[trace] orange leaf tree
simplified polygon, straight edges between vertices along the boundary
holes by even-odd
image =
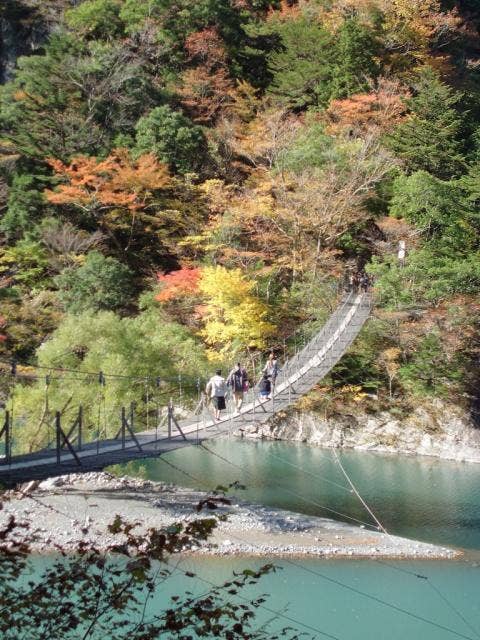
[[[179,91],[182,98],[182,103],[196,122],[207,123],[214,121],[222,110],[232,104],[232,96],[235,86],[233,81],[229,74],[228,61],[225,47],[215,27],[210,27],[201,31],[190,34],[185,41],[185,47],[189,61],[194,65],[183,73],[182,79],[183,83]]]
[[[142,252],[146,258],[145,252],[154,250],[155,244],[159,247],[171,236],[179,233],[183,224],[182,215],[175,206],[179,204],[175,199],[175,184],[165,164],[158,161],[153,154],[145,154],[135,159],[124,149],[116,149],[104,160],[83,156],[74,157],[68,165],[57,159],[50,159],[49,163],[60,183],[54,190],[46,190],[45,195],[50,203],[69,209],[80,210],[84,218],[91,223],[92,219],[110,239],[116,250],[125,255],[131,248],[134,254]]]
[[[166,166],[158,162],[153,154],[142,155],[137,160],[133,160],[126,149],[117,149],[102,162],[93,157],[78,156],[68,165],[57,159],[49,159],[49,164],[55,171],[56,175],[65,181],[57,187],[55,191],[47,190],[45,194],[49,202],[60,205],[71,204],[91,213],[96,211],[108,209],[113,207],[127,209],[132,213],[146,208],[151,191],[167,188],[171,180]]]

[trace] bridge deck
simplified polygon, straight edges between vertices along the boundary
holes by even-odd
[[[370,298],[368,294],[356,294],[350,293],[340,304],[316,336],[295,356],[285,362],[278,376],[272,400],[259,402],[254,389],[250,391],[239,414],[235,413],[232,405],[222,421],[215,422],[206,408],[201,414],[177,422],[182,433],[176,431],[170,438],[165,432],[146,431],[135,434],[137,442],[132,438],[127,438],[124,443],[112,439],[102,440],[84,444],[81,451],[76,451],[77,460],[68,450],[62,451],[59,465],[56,450],[51,449],[13,457],[8,464],[0,465],[0,482],[7,484],[75,472],[84,472],[102,469],[110,465],[158,455],[187,446],[195,445],[205,440],[230,433],[244,426],[265,422],[274,415],[294,403],[301,396],[305,394],[325,376],[346,352],[370,314]]]

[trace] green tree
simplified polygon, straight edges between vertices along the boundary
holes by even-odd
[[[333,71],[332,58],[334,58],[334,38],[326,29],[316,22],[304,17],[279,23],[277,30],[281,38],[281,49],[275,51],[268,56],[268,68],[273,77],[272,81],[268,89],[269,93],[279,98],[282,103],[295,108],[324,105],[328,102],[331,94],[331,84]]]
[[[476,251],[464,254],[454,255],[449,251],[443,251],[428,246],[409,252],[405,268],[399,267],[396,258],[390,256],[384,259],[374,258],[368,268],[369,273],[375,277],[375,286],[378,304],[391,308],[406,308],[427,303],[437,304],[457,294],[475,295],[480,291],[480,252]]]
[[[99,428],[103,435],[114,435],[118,430],[118,418],[121,407],[135,401],[140,422],[147,409],[152,411],[156,403],[164,408],[178,382],[178,376],[182,375],[183,385],[182,406],[187,406],[191,397],[198,403],[196,382],[199,376],[205,377],[209,367],[203,346],[186,328],[170,320],[156,308],[151,308],[134,317],[121,317],[112,311],[88,312],[77,315],[67,314],[49,339],[37,351],[37,360],[47,374],[50,367],[64,367],[87,372],[102,371],[106,374],[106,386],[99,385],[97,376],[79,374],[73,385],[61,377],[53,375],[49,389],[49,408],[63,410],[63,417],[67,422],[77,413],[79,404],[85,408],[86,439],[96,437]],[[45,409],[45,381],[40,379],[32,384],[22,379],[14,390],[15,405],[18,411],[17,416],[23,416],[25,426],[17,443],[20,450],[35,449],[46,444],[51,433],[51,416]],[[99,404],[102,411],[102,424],[98,424]],[[163,385],[159,389],[155,383],[158,376]],[[110,373],[122,375],[109,377]]]
[[[397,177],[393,184],[390,213],[397,217],[403,217],[414,224],[420,231],[425,239],[432,241],[436,247],[450,247],[452,254],[464,253],[479,244],[477,238],[479,219],[474,209],[466,200],[465,195],[458,181],[443,181],[424,171],[418,171],[409,176],[403,175]]]
[[[85,263],[79,267],[69,267],[53,279],[58,288],[58,296],[68,311],[72,313],[78,313],[88,310],[102,310],[115,309],[124,305],[128,304],[132,289],[130,269],[114,258],[104,256],[95,250],[86,255]]]
[[[101,39],[113,37],[122,34],[122,24],[119,15],[122,4],[122,0],[86,0],[76,7],[65,12],[66,23],[73,29],[91,38],[97,38]]]
[[[0,222],[0,230],[4,232],[8,239],[17,239],[23,236],[26,231],[31,231],[32,227],[41,215],[45,202],[42,194],[36,187],[36,180],[33,176],[26,174],[15,174],[10,187],[9,192],[6,212]]]
[[[72,36],[59,33],[51,37],[42,54],[19,58],[15,79],[0,89],[0,129],[3,137],[17,153],[36,158],[52,157],[67,160],[75,154],[84,153],[88,155],[104,154],[110,148],[112,139],[119,133],[131,134],[139,117],[158,96],[144,61],[120,42],[84,42]]]
[[[153,109],[150,113],[139,120],[136,126],[136,150],[139,154],[146,153],[154,153],[159,160],[168,164],[173,171],[184,173],[199,170],[205,159],[207,146],[201,127],[194,125],[189,119],[179,112],[174,111],[169,106],[165,105]]]
[[[368,80],[377,77],[379,73],[379,66],[376,61],[379,51],[379,43],[370,29],[360,23],[357,17],[352,16],[346,19],[336,34],[335,45],[335,52],[336,62],[333,70],[330,97],[334,99],[343,98],[356,93],[360,93],[368,88]]]
[[[462,117],[457,109],[462,96],[446,84],[442,82],[436,72],[427,67],[420,73],[415,87],[416,95],[406,101],[410,112],[409,117],[397,127],[393,133],[387,137],[387,144],[404,160],[409,171],[425,170],[442,179],[447,179],[460,174],[464,166],[461,135],[462,127]]]
[[[459,379],[460,373],[456,357],[449,358],[443,348],[441,335],[436,332],[430,332],[423,338],[415,352],[411,354],[408,362],[399,368],[399,377],[404,385],[416,394],[444,394],[448,388]]]
[[[15,245],[0,248],[0,278],[7,279],[10,285],[10,289],[9,293],[15,295],[41,289],[50,284],[49,271],[49,262],[46,250],[38,241],[26,238],[18,241]]]

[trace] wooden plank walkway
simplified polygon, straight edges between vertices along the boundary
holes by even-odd
[[[170,438],[166,432],[146,431],[135,434],[135,439],[130,437],[121,442],[115,439],[107,439],[84,444],[81,451],[76,451],[74,455],[67,450],[62,450],[59,464],[56,449],[51,449],[12,457],[8,464],[0,464],[0,483],[6,485],[70,473],[100,470],[110,465],[160,455],[187,446],[197,445],[205,440],[226,435],[243,427],[265,422],[278,412],[293,404],[319,382],[341,358],[357,335],[370,314],[371,301],[368,293],[349,293],[319,332],[298,354],[284,363],[277,379],[272,399],[260,403],[254,389],[250,391],[240,412],[233,412],[233,406],[221,421],[215,422],[206,409],[199,415],[173,423],[173,430]]]

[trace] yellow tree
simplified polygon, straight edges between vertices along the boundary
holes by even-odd
[[[391,347],[382,351],[380,355],[380,361],[384,368],[387,374],[389,382],[389,397],[392,398],[392,390],[393,382],[397,375],[400,368],[399,358],[401,354],[401,350],[396,347]]]
[[[268,321],[269,309],[254,293],[255,282],[246,278],[240,269],[233,269],[229,270],[222,266],[203,267],[198,289],[203,294],[205,303],[201,308],[204,324],[201,335],[210,347],[210,355],[211,359],[220,358],[250,348],[262,349],[266,347],[268,337],[274,334],[276,327]]]

